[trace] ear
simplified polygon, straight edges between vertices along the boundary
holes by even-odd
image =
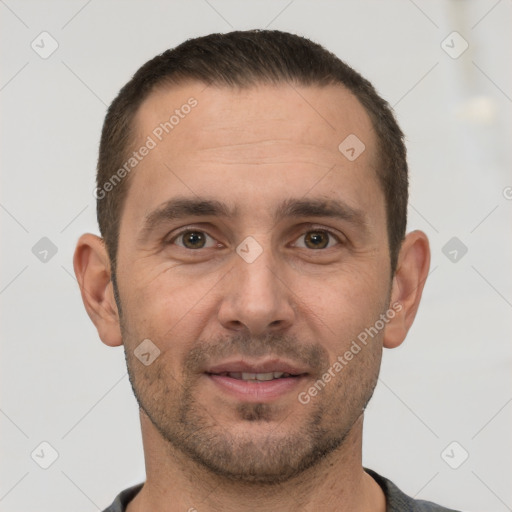
[[[394,309],[396,314],[385,327],[383,345],[387,348],[395,348],[403,342],[413,322],[417,312],[430,265],[430,250],[427,236],[422,232],[417,230],[408,234],[402,244],[398,257],[397,268],[392,284],[390,307]]]
[[[101,340],[108,346],[120,346],[122,341],[118,310],[114,299],[113,286],[111,280],[110,263],[103,239],[92,234],[85,234],[80,237],[75,250],[73,261],[75,274],[79,285],[83,302],[89,316],[96,327]]]

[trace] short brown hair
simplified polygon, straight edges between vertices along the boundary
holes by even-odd
[[[353,93],[368,113],[377,135],[379,158],[377,175],[385,197],[388,236],[392,275],[395,271],[399,251],[405,235],[407,221],[408,171],[403,134],[388,103],[380,97],[370,82],[323,47],[303,37],[280,31],[251,30],[209,35],[189,40],[155,57],[143,65],[122,89],[109,107],[102,129],[97,170],[97,190],[110,180],[125,162],[130,147],[134,142],[134,118],[141,104],[157,86],[194,80],[209,84],[243,88],[261,84],[277,84],[288,83],[300,86],[312,86],[341,85]],[[100,198],[97,194],[97,215],[100,231],[107,248],[114,280],[120,223],[129,183],[128,176]]]

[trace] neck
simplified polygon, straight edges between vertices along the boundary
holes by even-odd
[[[379,485],[363,470],[361,457],[363,414],[355,423],[342,445],[319,463],[286,482],[276,485],[237,482],[214,474],[171,446],[159,433],[141,410],[141,423],[146,465],[146,481],[142,489],[127,508],[127,512],[172,512],[176,511],[225,512],[248,512],[257,509],[264,512],[278,510],[284,512],[321,510],[325,512],[384,512],[386,507],[384,494]]]

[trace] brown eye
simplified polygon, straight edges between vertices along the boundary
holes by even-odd
[[[216,242],[210,236],[205,233],[201,231],[195,231],[189,230],[181,233],[173,240],[176,244],[187,249],[201,249],[206,247],[207,241],[210,238],[212,242]],[[210,242],[209,248],[215,245]],[[180,241],[181,243],[177,242]]]
[[[338,243],[337,239],[334,235],[327,231],[321,230],[317,230],[313,231],[310,231],[300,237],[299,240],[303,239],[304,240],[303,244],[298,244],[296,246],[311,249],[324,249],[332,246],[331,241],[332,239],[336,243]]]

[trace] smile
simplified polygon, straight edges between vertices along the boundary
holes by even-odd
[[[236,359],[234,360],[221,362],[206,369],[205,374],[213,386],[212,390],[216,395],[220,393],[238,401],[253,403],[258,403],[270,402],[286,398],[297,392],[298,387],[303,385],[309,374],[309,368],[297,365],[291,362],[275,359],[269,359],[254,361]]]
[[[296,377],[288,373],[280,372],[255,373],[243,372],[224,372],[217,375],[228,377],[238,380],[249,381],[260,381],[264,382],[283,378]]]

